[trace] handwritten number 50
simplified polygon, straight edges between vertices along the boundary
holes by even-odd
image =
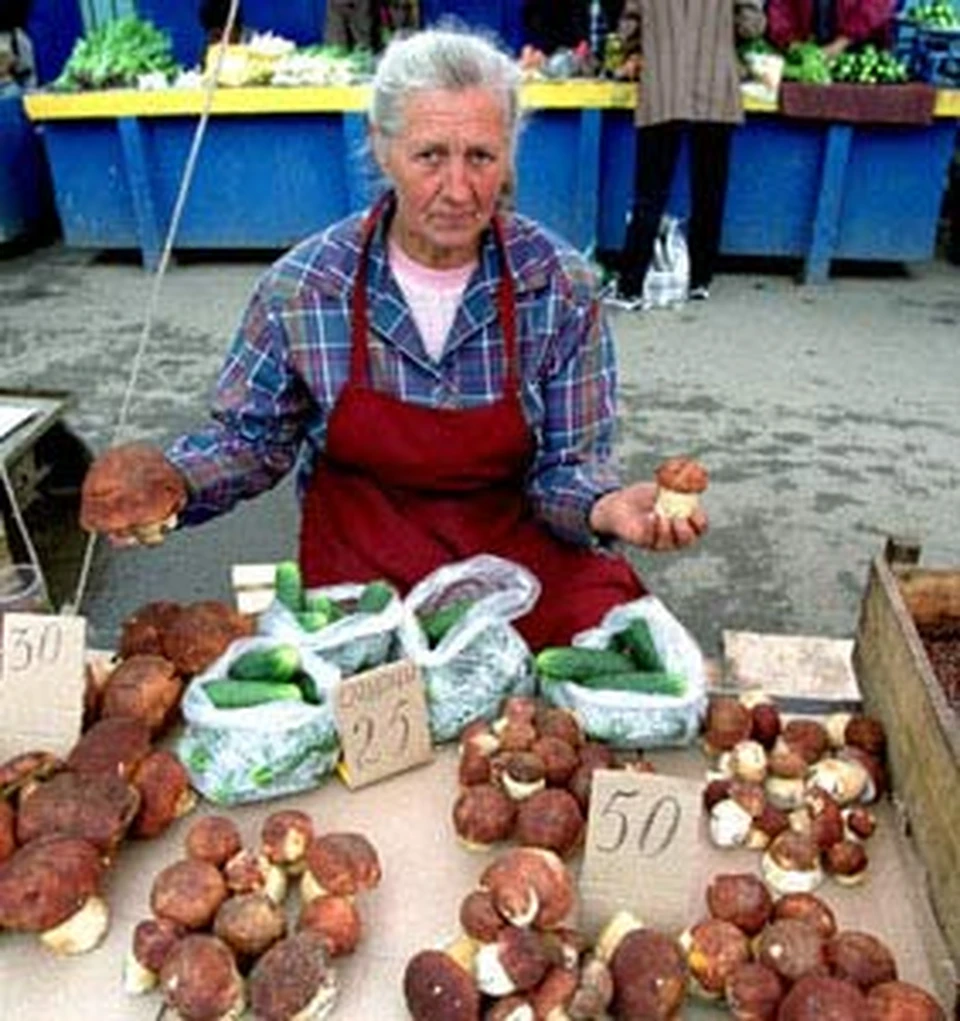
[[[634,811],[628,812],[620,805],[640,796],[640,791],[614,791],[599,814],[602,819],[610,819],[614,828],[608,843],[597,842],[598,850],[609,853],[617,852],[626,845],[631,836],[631,829],[636,827],[636,849],[642,857],[657,857],[669,848],[677,833],[681,819],[680,803],[671,795],[664,795],[655,800],[647,811],[637,811],[638,805],[628,805]]]

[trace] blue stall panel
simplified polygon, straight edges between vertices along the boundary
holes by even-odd
[[[939,209],[945,189],[956,133],[956,122],[940,121],[929,127],[907,128],[864,127],[855,134],[846,171],[845,186],[835,257],[855,259],[921,260],[931,258],[934,252]]]
[[[140,241],[134,207],[125,169],[125,161],[116,119],[50,122],[43,125],[44,139],[54,179],[54,193],[66,244],[84,248],[140,248]]]
[[[456,18],[468,25],[487,29],[495,34],[503,45],[514,51],[518,51],[522,44],[521,0],[421,0],[420,7],[422,24],[430,26],[446,15]]]
[[[0,243],[7,243],[37,230],[53,220],[53,199],[46,157],[35,127],[24,115],[20,96],[11,96],[0,100]]]
[[[60,73],[70,54],[77,39],[83,35],[83,24],[79,3],[75,0],[32,0],[30,7],[26,29],[33,43],[39,84],[43,85],[55,79]]]

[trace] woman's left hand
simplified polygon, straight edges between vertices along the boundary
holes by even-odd
[[[702,509],[698,509],[687,519],[668,518],[654,511],[657,490],[656,483],[638,482],[605,494],[596,500],[591,509],[589,521],[592,530],[599,535],[618,539],[636,546],[656,551],[666,551],[691,545],[708,529],[708,519]]]

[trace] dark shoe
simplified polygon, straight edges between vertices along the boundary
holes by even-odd
[[[709,299],[710,295],[710,291],[708,285],[698,285],[690,288],[688,295],[688,300],[695,301],[704,301]]]

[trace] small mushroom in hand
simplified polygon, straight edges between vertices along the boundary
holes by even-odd
[[[16,931],[37,933],[42,943],[55,953],[69,955],[84,953],[96,947],[106,935],[109,919],[107,906],[99,894],[103,865],[99,850],[87,841],[64,836],[53,835],[36,839],[21,848],[0,867],[0,928]]]
[[[192,932],[176,943],[164,960],[160,974],[160,984],[166,1005],[176,1012],[176,1016],[184,1021],[234,1021],[242,1014],[244,1007],[244,987],[232,951],[216,936]]]
[[[187,502],[187,491],[184,478],[165,457],[159,448],[143,443],[126,443],[108,450],[96,459],[84,478],[81,490],[80,522],[83,529],[92,532],[105,533],[119,540],[154,544],[162,541],[164,533],[176,525],[177,515]]]
[[[654,509],[656,513],[666,518],[686,519],[695,513],[699,506],[700,495],[708,486],[708,472],[697,460],[681,457],[673,457],[663,462],[656,470],[657,493]]]

